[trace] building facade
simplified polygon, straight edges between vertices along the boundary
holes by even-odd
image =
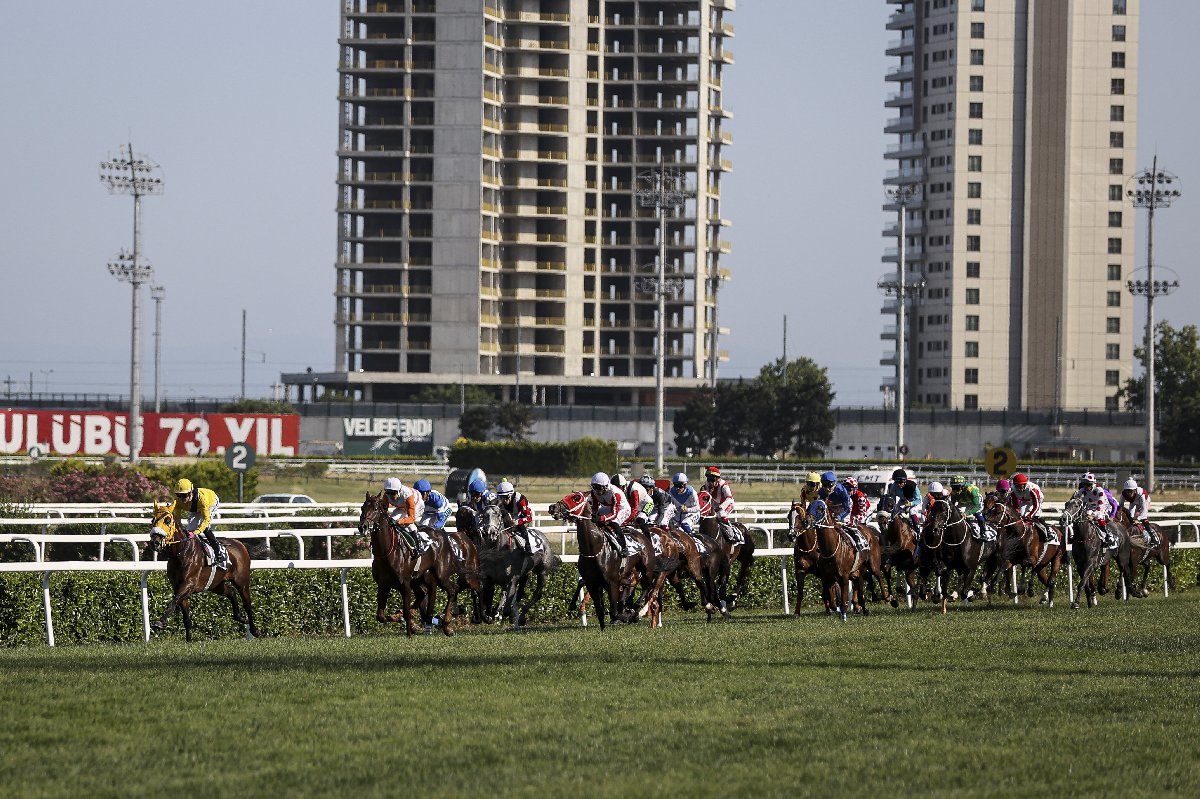
[[[905,329],[906,393],[911,406],[969,409],[1116,409],[1118,391],[1131,374],[1133,358],[1132,299],[1123,288],[1134,267],[1134,212],[1124,196],[1128,179],[1135,171],[1139,0],[888,0],[895,8],[886,26],[896,34],[886,53],[899,59],[886,76],[893,88],[885,104],[895,111],[885,130],[896,137],[885,155],[894,164],[884,183],[907,201],[883,206],[898,216],[883,235],[899,237],[899,213],[905,213],[905,268],[909,290]],[[899,247],[886,251],[884,262],[898,263]],[[896,341],[900,331],[889,326],[882,337]],[[885,315],[898,312],[896,301],[883,306]],[[881,365],[896,365],[896,355],[886,354]]]
[[[637,278],[657,274],[660,248],[659,213],[637,190],[665,182],[687,192],[685,203],[665,213],[665,273],[681,290],[665,299],[665,376],[668,385],[681,388],[707,382],[713,363],[721,254],[729,251],[720,210],[721,178],[731,168],[722,85],[733,0],[342,0],[339,73],[338,232],[335,372],[284,376],[290,385],[336,390],[361,399],[401,399],[419,385],[458,383],[502,387],[506,396],[568,402],[580,391],[635,399],[655,384],[658,334],[657,293]]]

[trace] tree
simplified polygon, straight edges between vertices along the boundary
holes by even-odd
[[[412,397],[412,401],[417,403],[455,405],[460,403],[465,395],[465,404],[470,405],[484,405],[494,403],[494,397],[488,390],[480,386],[472,385],[465,386],[448,384],[426,385]]]
[[[685,406],[675,412],[673,421],[674,439],[677,452],[685,452],[690,448],[695,454],[712,449],[716,418],[715,395],[713,390],[706,387],[691,394]]]
[[[1155,390],[1156,430],[1168,432],[1159,439],[1162,452],[1166,457],[1181,457],[1193,455],[1200,447],[1200,333],[1195,325],[1187,325],[1177,330],[1164,320],[1156,326],[1155,363]],[[1128,410],[1145,410],[1146,401],[1145,374],[1141,377],[1129,379],[1120,393]],[[1145,346],[1135,348],[1135,356],[1145,368],[1147,361]]]
[[[506,402],[495,406],[493,418],[495,427],[499,429],[505,437],[515,441],[525,441],[532,432],[535,422],[534,410],[529,406],[520,402]]]
[[[486,441],[495,422],[494,409],[493,405],[473,405],[467,407],[460,417],[459,423],[461,436],[467,439],[479,441]]]

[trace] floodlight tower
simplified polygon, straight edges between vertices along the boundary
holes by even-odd
[[[157,414],[161,412],[161,325],[161,308],[162,302],[165,298],[165,288],[161,286],[151,286],[150,291],[151,296],[155,303],[154,356],[154,409]]]
[[[121,146],[119,155],[100,163],[100,179],[112,194],[131,194],[134,200],[133,229],[133,252],[122,250],[114,261],[108,264],[109,272],[119,280],[130,283],[132,288],[131,357],[131,372],[130,407],[127,425],[127,436],[130,464],[137,463],[141,446],[140,393],[140,287],[152,276],[152,267],[141,259],[140,205],[142,196],[161,194],[164,188],[159,165],[142,156],[135,155],[131,144]]]

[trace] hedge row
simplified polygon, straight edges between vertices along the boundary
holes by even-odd
[[[591,438],[582,438],[571,442],[551,443],[523,441],[506,441],[484,442],[462,439],[454,443],[449,454],[450,465],[457,468],[480,468],[490,474],[514,474],[548,476],[575,476],[591,474],[599,471],[610,472],[619,464],[615,442]]]
[[[138,573],[123,572],[101,573],[52,573],[50,587],[56,644],[141,641],[142,631]],[[334,570],[264,570],[253,573],[252,602],[259,626],[270,633],[282,635],[341,635],[343,631],[339,573]],[[40,573],[6,573],[0,575],[0,646],[40,645],[45,644]],[[398,625],[389,630],[375,620],[375,586],[368,569],[353,569],[347,574],[352,634],[403,634]],[[764,557],[757,560],[747,590],[739,601],[739,608],[779,612],[782,606],[779,557]],[[229,601],[212,593],[192,599],[193,617],[198,638],[234,638],[244,635],[242,627],[231,620]],[[550,575],[543,598],[530,614],[531,623],[570,623],[565,609],[578,580],[576,568],[566,564]],[[1176,554],[1173,561],[1177,592],[1196,586],[1200,552],[1190,550]],[[153,573],[149,578],[151,618],[157,618],[171,595],[163,573]],[[817,607],[819,588],[815,577],[806,581],[804,603],[810,609]],[[182,619],[177,614],[161,637],[183,638]],[[1151,569],[1151,591],[1161,592],[1161,569]],[[678,613],[673,590],[666,603],[668,618]],[[1059,581],[1060,602],[1066,603],[1065,568]],[[794,605],[794,579],[789,561],[789,595]],[[399,596],[393,596],[388,610],[398,610]],[[688,584],[687,594],[695,600],[695,588]],[[446,598],[439,592],[439,614]]]

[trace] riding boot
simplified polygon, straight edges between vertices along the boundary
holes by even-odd
[[[225,558],[223,557],[221,549],[216,539],[215,535],[211,529],[205,529],[204,534],[207,542],[210,546],[214,554],[214,564],[219,568],[227,568],[228,565]]]
[[[618,541],[619,547],[619,553],[622,558],[626,557],[628,554],[628,547],[626,539],[620,524],[612,523],[610,527]]]

